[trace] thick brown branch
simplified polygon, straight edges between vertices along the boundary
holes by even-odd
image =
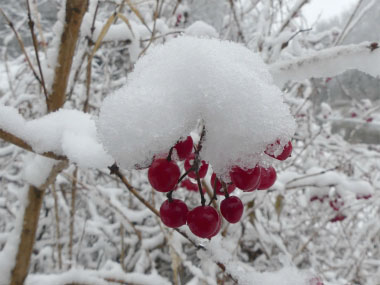
[[[72,0],[66,2],[66,13],[65,24],[61,39],[57,63],[56,65],[54,79],[52,87],[52,93],[49,98],[50,108],[51,112],[57,110],[62,107],[65,101],[65,94],[68,81],[72,64],[72,62],[79,34],[81,23],[88,6],[88,0]]]
[[[22,139],[10,133],[5,131],[0,128],[0,139],[2,139],[8,142],[18,146],[28,151],[30,151],[41,155],[52,159],[61,160],[67,160],[67,157],[60,155],[58,155],[52,152],[37,153],[29,144]]]
[[[50,184],[54,182],[57,175],[67,166],[67,162],[63,161],[55,165],[52,169],[49,176],[43,184],[38,187],[31,185],[28,191],[28,203],[25,208],[23,219],[22,229],[16,257],[16,262],[11,274],[11,278],[10,285],[16,285],[23,284],[29,270],[30,258],[32,254],[35,237],[38,225],[39,216],[45,190]]]

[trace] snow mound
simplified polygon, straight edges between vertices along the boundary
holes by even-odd
[[[218,32],[215,29],[215,28],[202,21],[196,21],[184,30],[185,35],[203,38],[201,37],[208,38],[218,38],[219,36]]]
[[[105,152],[102,145],[98,142],[96,124],[90,115],[80,111],[63,109],[46,115],[35,120],[27,121],[20,115],[16,109],[8,106],[0,105],[0,128],[20,138],[29,144],[35,152],[39,153],[52,152],[58,155],[62,155],[67,156],[70,161],[77,163],[79,167],[88,168],[104,168],[113,163],[112,158]],[[41,160],[40,164],[46,163]]]
[[[225,175],[234,163],[246,167],[251,167],[262,160],[264,150],[267,145],[280,139],[282,145],[286,144],[294,134],[295,124],[288,107],[284,103],[281,91],[275,86],[266,66],[259,56],[241,45],[233,42],[183,36],[152,48],[149,53],[139,60],[129,78],[126,85],[105,99],[101,108],[98,124],[100,138],[106,149],[123,168],[131,169],[136,165],[146,165],[155,154],[165,153],[182,137],[186,137],[195,126],[198,120],[202,119],[205,125],[206,133],[201,154],[203,159],[211,163],[215,172],[220,175]]]

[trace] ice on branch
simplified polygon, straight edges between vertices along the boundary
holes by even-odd
[[[338,75],[348,70],[356,69],[375,77],[380,75],[380,50],[377,43],[364,42],[363,44],[340,46],[318,51],[306,56],[287,61],[275,63],[270,67],[270,71],[272,74],[277,85],[281,87],[289,80],[300,81],[314,77],[329,77]]]
[[[0,129],[13,135],[18,137],[32,147],[35,152],[40,153],[52,152],[56,154],[65,156],[71,161],[77,163],[80,167],[103,168],[112,163],[112,158],[106,154],[102,146],[97,140],[97,136],[95,123],[91,115],[75,110],[67,110],[63,109],[34,120],[27,121],[19,114],[17,110],[11,107],[0,105]]]
[[[206,133],[201,154],[202,159],[210,162],[215,172],[223,176],[233,164],[250,167],[262,159],[265,147],[280,138],[282,146],[289,141],[295,130],[295,123],[289,111],[288,106],[284,104],[281,91],[275,86],[267,67],[258,55],[239,44],[215,39],[205,39],[183,36],[152,48],[149,53],[138,61],[125,86],[106,98],[101,108],[99,119],[99,135],[106,149],[118,162],[122,167],[131,169],[136,165],[147,165],[154,155],[165,153],[182,137],[186,137],[196,125],[198,120],[202,119],[205,125]]]

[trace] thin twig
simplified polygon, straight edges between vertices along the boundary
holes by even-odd
[[[57,246],[58,254],[58,267],[61,271],[62,267],[62,250],[61,239],[60,226],[60,222],[58,206],[58,196],[55,187],[54,182],[52,185],[52,191],[54,202],[54,210],[56,225]]]
[[[29,0],[26,0],[28,12],[28,20],[29,18],[28,24],[31,32],[33,44],[35,52],[38,67],[40,75],[41,85],[43,89],[46,102],[46,104],[48,112],[50,111],[50,107],[48,93],[46,87],[42,70],[39,57],[38,47],[38,43],[37,38],[34,31],[34,21],[32,20],[30,7]]]
[[[109,167],[110,171],[111,174],[115,174],[116,176],[120,178],[120,179],[130,192],[141,202],[149,209],[158,217],[160,217],[160,214],[157,209],[156,209],[138,193],[134,188],[129,182],[124,175],[120,172],[119,168],[116,164],[116,163]],[[192,240],[188,237],[186,233],[184,233],[178,229],[177,228],[173,229],[176,231],[184,237],[192,244],[197,248],[205,249],[204,248],[204,247],[200,245],[198,245]]]
[[[36,80],[42,85],[42,83],[34,68],[26,51],[25,46],[20,36],[15,28],[13,23],[11,22],[9,18],[5,13],[2,8],[0,8],[0,12],[4,18],[11,29],[14,33],[18,42],[22,52],[23,53],[28,64]]]
[[[73,260],[73,242],[74,232],[75,214],[76,208],[75,206],[76,200],[77,184],[76,186],[77,179],[78,167],[75,167],[73,175],[74,178],[76,178],[72,180],[71,197],[70,219],[69,236],[69,247],[68,252],[70,264],[69,265],[69,269],[71,268]]]

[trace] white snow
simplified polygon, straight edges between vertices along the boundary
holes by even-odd
[[[103,285],[119,283],[106,280],[123,281],[123,283],[129,283],[145,285],[151,284],[164,285],[171,284],[166,279],[156,274],[144,274],[132,272],[133,273],[124,273],[119,264],[109,262],[109,263],[104,266],[109,268],[98,270],[93,270],[73,269],[64,273],[47,275],[35,274],[29,274],[25,282],[26,285],[49,285],[53,284],[57,285],[72,284],[94,284]]]
[[[28,203],[28,187],[24,186],[23,188],[17,188],[18,200],[20,204],[15,223],[15,225],[12,231],[8,236],[7,241],[4,247],[0,253],[0,284],[10,284],[11,271],[14,266],[16,262],[17,249],[19,244],[21,235],[22,227],[24,220],[24,216],[25,208]]]
[[[380,48],[372,50],[370,49],[371,42],[364,42],[360,44],[340,46],[324,49],[326,50],[317,51],[313,52],[308,55],[286,61],[274,63],[270,66],[270,70],[277,85],[281,86],[289,80],[300,81],[314,77],[331,77],[342,73],[347,70],[356,69],[375,77],[380,75]]]
[[[62,0],[60,3],[60,8],[57,14],[57,20],[54,25],[52,29],[54,34],[54,37],[52,41],[49,45],[47,52],[47,60],[43,68],[44,72],[43,72],[46,85],[48,92],[50,92],[53,84],[54,76],[54,70],[56,66],[59,51],[59,47],[61,42],[61,38],[64,28],[65,24],[66,10],[66,0]]]
[[[248,264],[236,260],[232,255],[228,247],[229,240],[221,238],[220,236],[216,236],[206,245],[207,251],[198,251],[198,256],[202,261],[210,259],[217,263],[218,262],[224,264],[226,272],[230,274],[234,279],[238,281],[238,284],[245,285],[257,284],[264,285],[271,285],[275,284],[288,285],[306,285],[308,280],[311,278],[311,274],[300,270],[291,264],[285,264],[279,271],[273,272],[259,272]]]
[[[198,37],[203,38],[218,38],[219,36],[218,32],[215,29],[215,28],[202,21],[197,21],[195,22],[185,29],[184,34],[190,36]]]
[[[283,103],[283,97],[279,89],[275,86],[266,66],[258,55],[238,44],[214,39],[205,39],[183,36],[172,40],[163,45],[153,47],[148,54],[139,60],[129,77],[126,85],[105,99],[101,108],[98,127],[101,139],[108,152],[113,156],[122,167],[132,169],[135,164],[144,165],[156,154],[168,152],[178,139],[187,136],[196,125],[198,119],[203,119],[206,129],[206,135],[201,154],[202,158],[211,163],[215,172],[220,175],[226,174],[231,166],[236,163],[245,167],[251,167],[260,160],[267,145],[281,139],[282,146],[289,141],[295,130],[295,123],[289,111],[288,106]]]
[[[30,153],[30,157],[25,158],[25,167],[23,170],[23,177],[26,182],[35,186],[38,188],[45,183],[50,173],[52,168],[56,162],[56,160],[50,159],[39,155],[31,154]]]
[[[11,107],[0,105],[0,128],[22,139],[30,145],[38,153],[42,153],[51,151],[58,155],[64,155],[68,157],[70,161],[76,163],[81,167],[88,168],[103,168],[109,165],[113,162],[111,157],[105,153],[101,144],[98,142],[95,123],[91,115],[75,110],[69,110],[63,109],[49,114],[37,119],[29,121],[24,120],[17,110]]]

